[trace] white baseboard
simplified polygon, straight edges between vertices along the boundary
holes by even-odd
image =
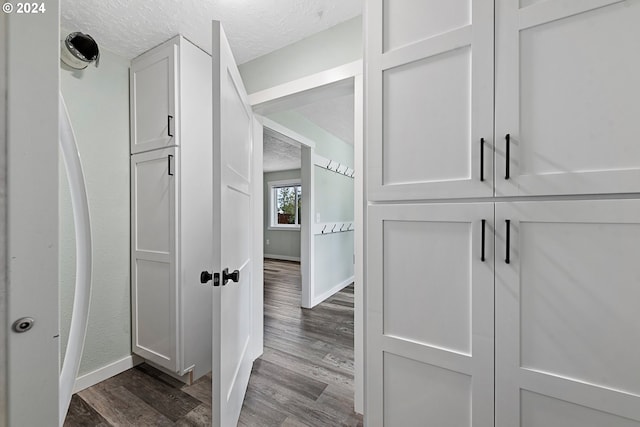
[[[300,257],[295,257],[283,255],[267,254],[263,254],[264,258],[280,260],[301,262],[300,261]]]
[[[351,277],[340,283],[329,290],[320,295],[313,298],[312,303],[312,307],[314,307],[349,285],[354,282],[355,276],[351,276]]]
[[[138,356],[134,355],[130,355],[96,370],[78,377],[75,382],[73,393],[76,393],[114,376],[143,362],[144,360]]]

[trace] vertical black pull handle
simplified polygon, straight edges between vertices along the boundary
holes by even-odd
[[[506,253],[505,262],[506,264],[510,264],[510,226],[511,220],[505,220],[506,226]]]
[[[486,220],[482,218],[481,242],[481,261],[485,263],[485,236]]]
[[[510,176],[510,134],[506,134],[505,138],[506,142],[506,156],[505,175],[505,179],[509,180]]]
[[[171,127],[172,121],[174,117],[172,115],[168,115],[167,124],[168,124],[167,129],[168,135],[169,137],[173,137],[174,136],[171,132]]]
[[[480,141],[480,182],[484,181],[484,148],[485,142],[484,138],[481,138]]]
[[[172,161],[173,155],[168,155],[168,175],[172,176],[174,175],[172,171]]]

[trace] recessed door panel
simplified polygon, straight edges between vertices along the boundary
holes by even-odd
[[[384,334],[471,355],[471,338],[472,264],[471,260],[473,236],[471,222],[433,222],[425,221],[384,221]]]
[[[383,28],[385,52],[437,35],[471,24],[471,0],[384,0],[384,23]],[[438,13],[434,13],[437,9]]]
[[[252,144],[251,129],[251,118],[241,100],[240,91],[245,89],[237,88],[237,84],[230,75],[226,75],[226,84],[230,89],[226,92],[222,93],[223,98],[220,103],[224,109],[229,121],[239,126],[222,126],[223,137],[235,142],[225,148],[228,161],[228,167],[232,173],[237,175],[241,179],[248,182],[250,181],[250,164]]]
[[[600,386],[610,387],[640,395],[640,340],[628,339],[640,333],[640,311],[637,304],[640,299],[640,265],[637,261],[640,253],[640,224],[612,224],[603,223],[586,223],[519,222],[520,256],[521,367],[546,372]]]
[[[136,250],[168,254],[170,250],[170,235],[172,215],[169,185],[171,177],[168,170],[168,164],[171,160],[169,153],[165,156],[161,155],[135,161],[135,166],[133,171],[135,175],[134,180],[135,186],[134,191],[136,196],[133,200],[135,214]]]
[[[640,424],[636,421],[614,415],[603,411],[599,411],[583,406],[531,392],[523,391],[521,395],[522,417],[520,426],[527,427],[638,427]]]
[[[135,322],[136,326],[136,345],[151,353],[158,358],[167,362],[174,358],[175,350],[175,342],[174,317],[168,314],[175,311],[175,290],[170,278],[170,263],[150,261],[138,259],[135,266],[136,282],[136,297],[137,305]]]
[[[383,185],[410,184],[444,181],[466,180],[471,178],[471,90],[471,50],[469,46],[384,71],[383,76],[384,97],[383,112]]]
[[[427,424],[442,427],[456,427],[471,426],[471,415],[472,377],[452,371],[391,354],[385,353],[384,358],[384,381],[385,385],[384,406],[384,425],[391,426],[418,427]]]

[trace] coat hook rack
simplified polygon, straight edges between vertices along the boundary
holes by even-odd
[[[345,223],[347,222],[329,222],[331,223],[315,224],[312,226],[313,234],[322,235],[336,234],[339,233],[354,231],[353,222]]]
[[[325,158],[319,155],[315,154],[314,157],[314,164],[327,170],[344,176],[350,178],[354,178],[355,174],[355,170],[334,160]]]

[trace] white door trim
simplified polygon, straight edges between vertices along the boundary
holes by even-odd
[[[59,39],[59,0],[47,1],[46,14],[13,14],[5,16],[1,32],[5,32],[7,47],[6,65],[7,91],[1,95],[7,102],[6,144],[7,184],[6,277],[8,285],[6,312],[7,328],[16,320],[23,317],[32,317],[35,321],[32,329],[25,333],[17,333],[7,329],[7,392],[7,425],[57,425],[59,417],[58,400],[59,388],[58,261],[58,158]]]
[[[354,127],[354,167],[356,171],[354,187],[355,205],[354,215],[355,239],[355,274],[354,295],[355,303],[354,326],[354,355],[355,411],[362,414],[364,410],[364,293],[363,285],[364,281],[364,228],[366,211],[364,193],[365,187],[363,124],[363,109],[364,105],[363,90],[363,60],[358,60],[346,64],[267,89],[249,95],[249,101],[255,112],[262,113],[267,103],[279,102],[286,98],[298,96],[305,92],[329,85],[335,85],[337,91],[343,90],[341,83],[353,80],[354,84],[354,112],[355,116]],[[273,121],[261,117],[264,126],[305,143],[292,135],[296,133],[276,123],[272,128]],[[304,264],[305,250],[303,246],[301,253]],[[312,247],[307,249],[308,256],[312,255]],[[300,236],[304,240],[304,233]],[[303,186],[305,181],[303,174]],[[309,275],[314,271],[310,270]]]
[[[300,143],[302,146],[310,148],[315,148],[315,142],[286,127],[266,117],[260,116],[260,120],[261,120],[264,127],[272,130],[279,133]]]
[[[348,79],[362,73],[363,65],[363,60],[359,60],[320,72],[257,92],[249,95],[249,101],[254,109],[262,104],[313,89]]]

